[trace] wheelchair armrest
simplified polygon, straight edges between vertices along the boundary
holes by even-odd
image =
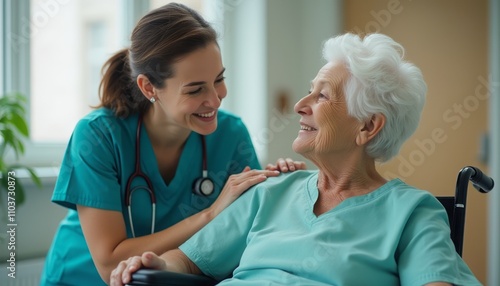
[[[128,285],[133,286],[186,286],[190,285],[211,286],[216,285],[217,281],[207,276],[190,274],[183,273],[171,272],[163,270],[147,269],[141,269],[136,272],[132,274],[132,279]]]

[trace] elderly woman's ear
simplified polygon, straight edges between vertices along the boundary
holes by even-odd
[[[365,145],[380,132],[385,124],[386,118],[382,113],[378,113],[371,116],[370,120],[369,120],[365,122],[361,129],[356,138],[356,144],[360,146]]]

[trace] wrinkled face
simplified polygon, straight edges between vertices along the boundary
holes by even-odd
[[[361,127],[361,123],[353,117],[348,115],[343,87],[349,75],[345,67],[342,63],[329,63],[322,67],[315,78],[311,83],[311,89],[308,95],[301,99],[295,106],[295,111],[301,116],[300,123],[300,130],[297,137],[293,143],[293,147],[294,151],[308,158],[322,158],[317,156],[332,154],[346,154],[356,146],[356,136]]]
[[[165,87],[160,89],[156,89],[156,95],[167,120],[171,124],[187,128],[204,135],[214,132],[217,127],[217,111],[221,104],[222,99],[226,96],[227,92],[223,75],[224,69],[219,48],[214,42],[205,47],[197,50],[185,56],[173,65],[174,77],[167,79]]]

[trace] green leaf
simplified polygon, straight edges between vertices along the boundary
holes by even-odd
[[[30,176],[32,180],[38,188],[42,188],[42,183],[40,179],[37,175],[35,171],[31,168],[27,167],[24,168],[30,173]]]
[[[23,155],[25,151],[24,146],[24,145],[21,140],[17,139],[19,138],[14,138],[14,142],[15,146],[14,148],[16,155],[16,159],[20,158],[19,157],[19,155]]]
[[[3,176],[0,180],[0,191],[3,189],[8,190],[8,172],[9,170],[22,168],[28,171],[32,180],[37,187],[42,187],[41,181],[32,168],[24,166],[8,166],[3,157],[6,151],[9,151],[9,148],[13,150],[18,161],[19,156],[24,154],[25,150],[23,139],[25,138],[29,138],[29,129],[25,117],[26,115],[25,104],[27,100],[24,96],[19,93],[13,93],[0,97],[0,172]],[[19,205],[23,203],[25,199],[25,193],[24,188],[20,181],[16,181],[16,203]]]
[[[22,185],[18,180],[16,183],[15,197],[16,201],[16,205],[18,206],[24,203],[25,199],[25,194],[24,189]]]
[[[10,147],[14,148],[16,147],[14,141],[14,133],[9,129],[2,129],[4,130],[0,130],[0,134],[1,134],[5,144],[7,148],[8,147],[10,146]]]
[[[26,137],[29,137],[29,131],[26,122],[22,116],[17,113],[13,113],[12,115],[11,113],[11,120],[12,124],[16,127],[19,132]]]
[[[20,155],[23,155],[25,150],[24,151],[24,146],[23,142],[16,137],[13,131],[9,129],[4,129],[6,130],[0,130],[0,135],[1,133],[4,141],[3,144],[7,145],[6,146],[1,148],[7,149],[7,147],[9,147],[13,149],[15,153],[16,159],[18,159]]]
[[[5,142],[2,142],[0,145],[0,162],[4,163],[3,162],[3,159],[7,145]],[[2,170],[2,167],[0,167],[0,170]]]
[[[9,95],[1,97],[0,98],[0,118],[10,117],[8,116],[15,113],[20,115],[23,116],[25,115],[25,110],[23,105],[22,105],[26,100],[25,98],[19,95]]]

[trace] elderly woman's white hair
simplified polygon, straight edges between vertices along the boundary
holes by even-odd
[[[402,145],[416,130],[424,104],[427,87],[419,68],[404,60],[404,48],[399,44],[389,37],[381,34],[370,34],[362,39],[357,35],[348,33],[330,39],[325,42],[323,50],[323,56],[328,62],[337,61],[345,63],[347,68],[351,75],[347,82],[344,90],[349,114],[361,121],[368,121],[375,113],[381,113],[385,115],[386,119],[385,125],[379,133],[367,146],[368,155],[378,161],[385,162],[395,156],[399,151]]]

